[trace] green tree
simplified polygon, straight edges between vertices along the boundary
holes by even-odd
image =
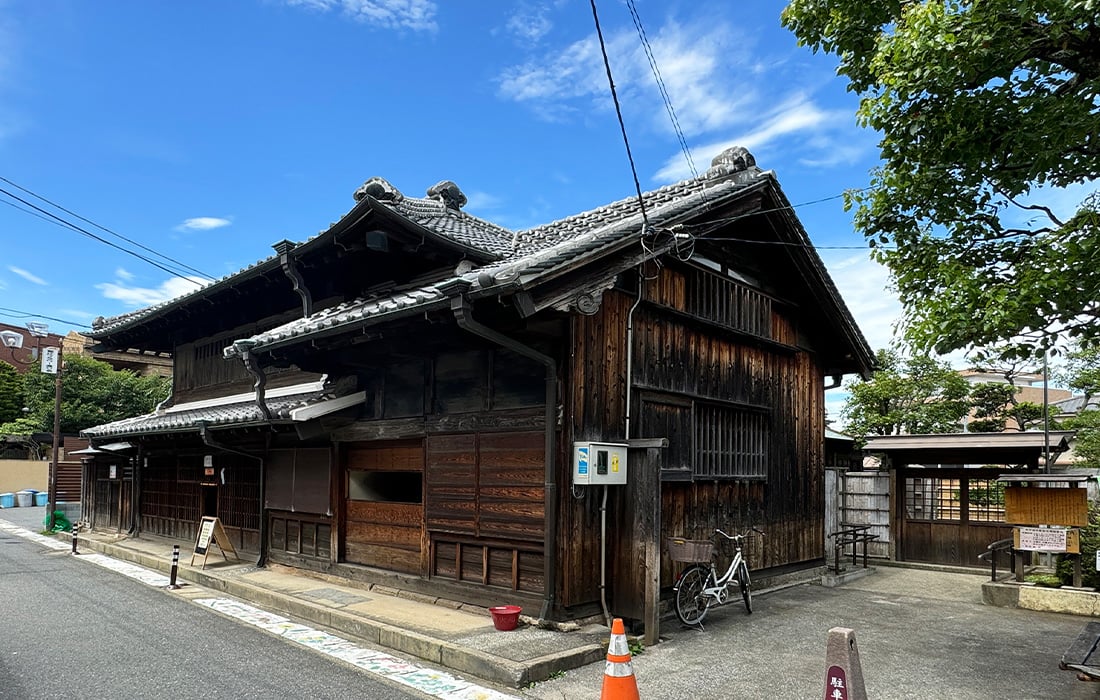
[[[1025,431],[1043,427],[1044,423],[1043,407],[1035,402],[1018,400],[1018,388],[1012,384],[990,383],[976,384],[971,390],[970,399],[975,415],[967,424],[967,431],[972,432],[984,432]],[[1048,423],[1051,429],[1057,429],[1057,422],[1053,420],[1057,410],[1048,406]]]
[[[0,424],[15,420],[22,416],[22,409],[24,404],[23,391],[23,379],[14,366],[4,361],[0,361]]]
[[[77,356],[65,358],[60,427],[62,433],[75,433],[93,426],[149,412],[168,395],[170,380],[160,377],[141,377],[129,371],[115,371],[106,363],[91,358]],[[52,432],[55,395],[54,375],[43,374],[35,367],[25,375],[25,394],[28,413],[24,418],[0,426],[0,434],[25,434],[31,432]]]
[[[1100,348],[1086,348],[1076,347],[1067,353],[1067,361],[1060,378],[1071,388],[1085,396],[1087,406],[1088,400],[1100,395]],[[1065,427],[1076,431],[1073,447],[1075,466],[1100,469],[1100,410],[1086,409],[1063,421]]]
[[[852,380],[845,385],[849,395],[842,412],[849,433],[857,437],[859,443],[865,435],[915,434],[957,432],[970,407],[968,396],[971,385],[945,362],[939,362],[922,355],[904,357],[894,350],[881,350],[876,353],[876,370],[870,381]]]
[[[1067,353],[1065,365],[1059,374],[1059,378],[1071,389],[1084,395],[1087,401],[1093,397],[1100,397],[1100,346],[1086,347],[1076,346]]]
[[[870,188],[848,195],[857,226],[891,271],[906,312],[906,333],[917,349],[941,352],[1013,339],[1005,348],[1006,356],[1026,356],[1055,333],[1094,344],[1100,341],[1100,200],[1095,193],[1083,197],[1072,216],[1055,213],[1051,190],[1100,178],[1100,27],[1095,0],[957,0],[948,2],[881,0],[792,0],[781,19],[802,44],[838,56],[838,71],[861,98],[858,116],[862,124],[880,132],[881,165],[872,171]]]

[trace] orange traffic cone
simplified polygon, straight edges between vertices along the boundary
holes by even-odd
[[[605,673],[600,700],[639,700],[639,693],[631,662],[631,656],[626,637],[622,619],[615,618],[612,625],[611,636],[606,661]]]

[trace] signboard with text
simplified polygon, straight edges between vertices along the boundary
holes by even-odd
[[[1066,553],[1080,553],[1079,530],[1062,528],[1017,527],[1014,531],[1014,547],[1019,550]]]
[[[47,347],[42,349],[40,368],[42,373],[49,374],[57,374],[60,356],[60,349],[57,347]]]
[[[202,568],[205,568],[207,558],[212,545],[216,545],[222,553],[223,558],[227,561],[226,550],[232,552],[235,558],[240,560],[220,521],[217,517],[203,517],[201,520],[191,561],[192,567],[196,556],[203,556]]]

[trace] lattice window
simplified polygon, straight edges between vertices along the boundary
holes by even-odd
[[[1004,507],[1004,484],[992,479],[969,479],[968,484],[968,512],[970,521],[985,522],[1004,522],[1005,518]]]
[[[960,479],[946,479],[929,477],[906,478],[905,502],[907,518],[915,520],[962,521]]]
[[[767,476],[770,424],[768,416],[762,412],[727,406],[697,403],[695,407],[695,453],[694,476],[704,478],[765,480]]]
[[[772,338],[772,302],[771,298],[731,279],[721,277],[703,270],[694,270],[689,282],[686,311],[691,314],[749,334],[764,338]]]

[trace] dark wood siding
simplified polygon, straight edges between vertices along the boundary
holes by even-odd
[[[344,453],[346,470],[344,483],[345,515],[344,548],[346,561],[409,573],[422,573],[422,564],[424,507],[422,503],[414,503],[356,500],[350,496],[348,480],[355,471],[378,472],[423,472],[424,450],[421,440],[399,442],[349,446]]]
[[[544,436],[542,432],[504,433],[430,436],[427,441],[426,505],[428,530],[492,538],[542,541],[544,529],[543,468]]]
[[[544,493],[544,433],[540,431],[492,432],[455,435],[434,435],[427,438],[426,497],[427,523],[431,540],[431,575],[530,592],[542,592],[543,581]]]
[[[752,542],[747,555],[754,570],[820,562],[824,551],[824,488],[823,465],[824,407],[823,373],[815,355],[795,346],[798,326],[790,308],[737,282],[706,282],[707,272],[664,268],[646,285],[645,298],[634,315],[632,438],[669,438],[664,472],[681,480],[665,480],[661,487],[662,534],[706,538],[718,527],[727,530],[756,525],[769,534]],[[573,317],[572,359],[568,371],[566,448],[574,440],[620,441],[624,436],[627,316],[635,298],[615,289],[605,294],[600,311],[591,317]],[[696,465],[699,435],[693,427],[699,405],[724,406],[766,419],[768,429],[762,478],[751,480],[686,473]],[[578,499],[570,496],[571,465],[563,465],[559,554],[562,561],[561,602],[568,607],[598,600],[598,489],[585,489]],[[709,435],[712,444],[736,446],[741,436]],[[661,585],[671,586],[674,566],[664,558]],[[725,301],[706,298],[708,294],[731,294],[737,297]]]

